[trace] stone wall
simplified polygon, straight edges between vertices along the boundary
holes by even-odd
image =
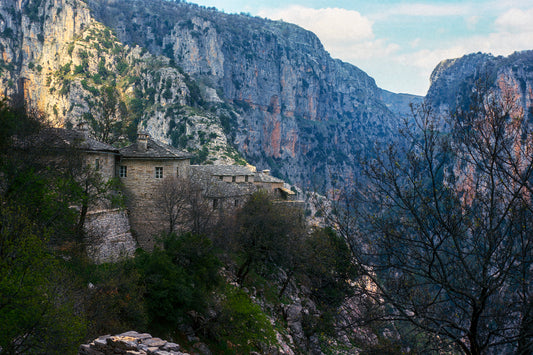
[[[119,178],[123,184],[127,199],[130,221],[131,225],[140,247],[146,250],[152,250],[155,244],[154,236],[161,232],[164,228],[161,223],[161,219],[156,204],[157,194],[157,190],[163,181],[168,177],[187,176],[187,172],[189,164],[189,160],[158,160],[122,159],[120,166],[127,166],[127,176]],[[155,173],[155,167],[163,167],[163,178],[156,178]]]
[[[85,162],[88,166],[92,167],[98,171],[105,180],[113,178],[116,176],[115,169],[116,171],[116,164],[115,162],[116,158],[116,154],[97,152],[88,152],[85,156]]]
[[[130,226],[127,214],[123,209],[104,209],[106,210],[92,211],[88,212],[85,225],[87,250],[89,257],[97,263],[110,262],[116,261],[123,258],[133,256],[137,245],[130,231]]]

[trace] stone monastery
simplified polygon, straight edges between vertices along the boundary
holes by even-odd
[[[151,250],[155,243],[154,236],[165,230],[164,223],[161,218],[161,191],[174,184],[190,184],[197,196],[211,213],[219,218],[242,205],[253,192],[262,189],[272,194],[279,201],[302,204],[295,199],[296,194],[285,186],[284,181],[270,175],[268,170],[257,172],[253,166],[225,165],[190,165],[192,155],[153,139],[146,133],[139,133],[135,143],[120,149],[93,139],[86,132],[74,130],[54,129],[55,137],[51,143],[58,148],[69,147],[81,151],[85,164],[94,168],[101,176],[104,181],[118,177],[123,188],[127,208],[91,207],[88,212],[85,227],[87,235],[91,237],[88,249],[89,256],[99,262],[111,261],[123,256],[131,255],[136,247]]]

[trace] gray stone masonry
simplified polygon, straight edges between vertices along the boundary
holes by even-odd
[[[186,176],[189,163],[188,159],[165,160],[149,159],[144,160],[140,159],[130,159],[122,158],[120,165],[127,167],[127,175],[120,178],[123,185],[129,211],[129,218],[131,226],[136,235],[140,247],[146,250],[152,250],[155,244],[153,236],[162,231],[160,216],[156,205],[157,193],[158,188],[163,182],[165,178],[173,177]],[[156,177],[156,168],[162,168],[162,178]]]
[[[126,212],[122,209],[105,209],[98,211],[89,211],[86,218],[85,230],[87,235],[87,252],[90,258],[97,263],[109,262],[113,262],[123,258],[133,256],[137,245],[131,234],[129,221]]]

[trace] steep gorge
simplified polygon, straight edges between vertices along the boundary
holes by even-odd
[[[389,141],[396,126],[396,119],[380,99],[380,90],[375,84],[374,80],[356,67],[331,58],[315,35],[294,25],[241,15],[230,15],[184,3],[124,1],[104,2],[93,2],[96,18],[116,30],[118,36],[124,43],[141,45],[156,54],[162,54],[171,58],[186,72],[196,78],[203,90],[216,92],[221,99],[234,107],[239,114],[233,124],[234,144],[247,160],[262,168],[270,168],[274,173],[302,186],[331,187],[333,178],[343,180],[357,173],[357,162],[368,155],[375,140]]]
[[[260,168],[270,168],[275,174],[303,187],[313,187],[323,191],[357,175],[359,162],[370,156],[375,142],[390,142],[398,121],[381,98],[383,94],[372,78],[354,66],[331,58],[315,35],[294,25],[243,15],[228,15],[216,10],[185,3],[159,0],[142,1],[134,0],[103,1],[91,0],[7,0],[0,5],[1,54],[3,59],[0,87],[7,96],[24,93],[26,100],[35,104],[59,125],[67,125],[98,116],[104,90],[111,86],[119,99],[116,116],[126,126],[131,140],[136,129],[147,129],[153,136],[199,155],[204,162],[242,162],[242,157]]]

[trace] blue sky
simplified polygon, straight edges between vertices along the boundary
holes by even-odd
[[[326,49],[333,57],[356,65],[373,77],[379,86],[390,91],[424,95],[429,87],[429,78],[433,69],[441,60],[459,57],[465,54],[476,52],[491,53],[495,55],[507,55],[519,50],[533,49],[533,0],[527,0],[420,1],[402,0],[367,1],[359,0],[267,0],[255,2],[244,0],[189,0],[200,5],[213,6],[227,13],[247,13],[257,16],[294,23],[314,32],[320,38]]]

